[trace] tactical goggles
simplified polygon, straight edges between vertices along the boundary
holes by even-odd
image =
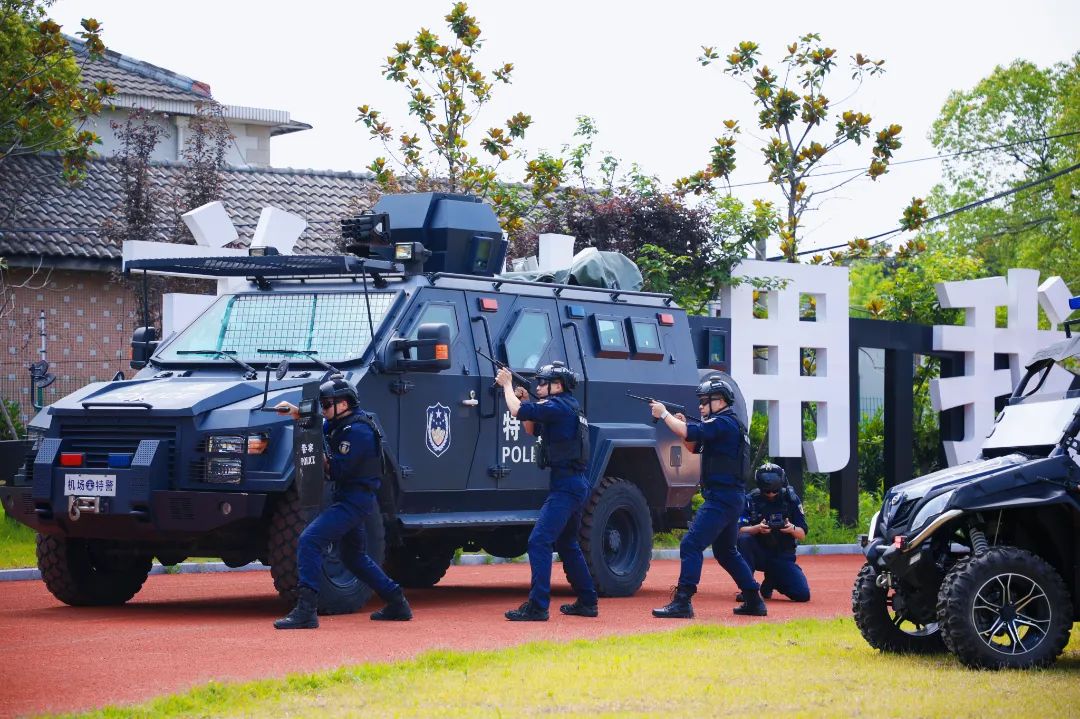
[[[332,408],[335,404],[335,400],[332,398],[320,398],[319,403],[322,410],[326,410]]]

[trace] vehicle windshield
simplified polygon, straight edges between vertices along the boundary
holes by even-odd
[[[315,351],[321,361],[337,363],[360,359],[371,340],[367,303],[362,292],[321,292],[225,295],[217,299],[208,309],[156,354],[154,360],[160,362],[229,362],[228,358],[178,354],[183,351],[212,350],[233,353],[235,357],[250,363],[275,361],[285,356],[256,352],[266,348]],[[370,302],[371,323],[376,332],[389,311],[395,292],[372,292],[367,295]],[[290,361],[303,361],[290,354]]]
[[[993,450],[1047,446],[1058,442],[1080,404],[1080,398],[1070,391],[1064,396],[1053,397],[1007,405],[999,417],[991,433],[982,446],[984,450]]]

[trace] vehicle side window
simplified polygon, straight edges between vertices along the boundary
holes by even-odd
[[[629,356],[629,349],[622,319],[593,314],[593,323],[597,342],[599,347],[598,356],[604,358],[625,358]]]
[[[663,358],[664,354],[660,346],[657,325],[652,320],[636,319],[631,318],[630,324],[634,350],[631,358],[645,360],[659,360]]]
[[[440,323],[449,325],[451,342],[455,341],[458,330],[458,323],[455,306],[448,303],[433,303],[428,304],[422,311],[417,321],[414,325],[409,335],[409,339],[417,340],[419,325],[427,323]]]
[[[551,331],[547,313],[534,311],[522,311],[505,341],[505,347],[508,365],[515,369],[536,370],[551,339]]]

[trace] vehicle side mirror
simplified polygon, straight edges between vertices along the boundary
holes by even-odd
[[[439,372],[450,368],[452,362],[450,332],[449,325],[442,323],[426,323],[419,326],[416,340],[396,339],[390,343],[390,348],[394,355],[391,362],[387,363],[391,371],[404,371]],[[417,359],[409,359],[406,354],[414,347],[417,351]]]
[[[132,335],[131,350],[131,359],[129,364],[132,369],[143,369],[158,347],[158,339],[156,327],[137,327]]]

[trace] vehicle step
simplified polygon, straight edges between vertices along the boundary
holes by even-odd
[[[426,529],[444,527],[501,525],[530,525],[535,523],[539,515],[538,509],[528,511],[504,512],[457,512],[435,513],[399,514],[398,518],[405,528]]]

